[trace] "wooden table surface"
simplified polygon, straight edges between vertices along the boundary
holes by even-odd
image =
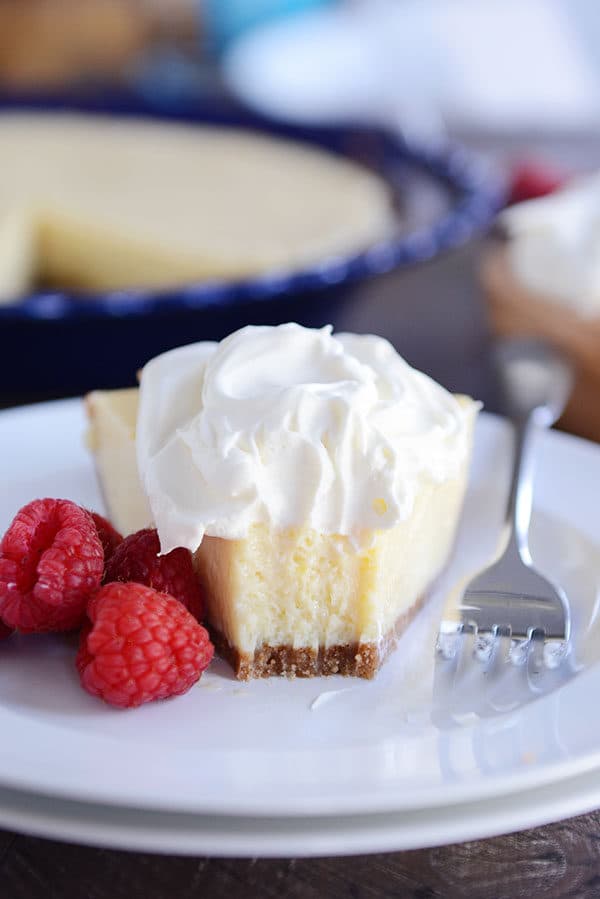
[[[190,897],[279,897],[285,899],[411,897],[415,899],[465,897],[500,899],[600,896],[600,813],[596,813],[517,834],[431,849],[349,858],[246,860],[170,857],[87,848],[0,831],[0,899],[127,899],[138,896],[183,899]],[[411,362],[426,370],[454,390],[466,391],[484,400],[488,408],[495,409],[495,387],[489,364],[490,340],[475,278],[477,247],[473,246],[411,272],[388,278],[386,282],[362,291],[335,324],[346,329],[378,332],[388,337]]]
[[[600,813],[596,813],[514,835],[430,849],[346,858],[265,860],[170,857],[81,847],[0,832],[0,895],[5,899],[156,899],[202,899],[209,896],[230,899],[384,899],[434,899],[522,899],[555,899],[595,897],[600,896]]]

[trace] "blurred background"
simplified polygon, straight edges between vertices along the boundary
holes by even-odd
[[[357,126],[388,131],[413,144],[433,150],[459,144],[476,156],[480,176],[500,186],[505,202],[541,195],[570,175],[597,167],[600,153],[600,6],[596,0],[75,0],[0,0],[0,94],[12,102],[19,97],[112,99],[127,96],[160,112],[214,108],[236,115],[251,111],[272,120],[308,128]],[[424,259],[350,289],[340,309],[324,299],[317,318],[346,329],[378,332],[389,338],[408,359],[454,389],[474,393],[495,409],[496,393],[489,361],[489,327],[477,277],[484,224],[479,231],[450,252],[423,254]],[[78,392],[94,385],[94,371],[72,378],[40,381],[39,390],[1,382],[2,402]],[[421,185],[411,200],[411,216],[420,221],[436,203],[431,185]],[[252,307],[245,306],[227,326],[255,320]],[[214,336],[205,320],[189,339]],[[150,351],[141,347],[136,364]]]
[[[425,138],[448,134],[481,144],[500,138],[517,146],[519,140],[581,134],[597,129],[600,119],[600,12],[596,0],[76,0],[0,0],[0,84],[5,91],[96,91],[124,87],[163,99],[228,97],[272,115],[305,122],[369,121],[397,126]]]

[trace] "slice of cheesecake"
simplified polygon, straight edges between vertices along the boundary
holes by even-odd
[[[310,528],[272,529],[263,524],[254,524],[242,540],[205,536],[193,557],[207,600],[207,622],[219,651],[231,664],[239,679],[274,675],[305,676],[336,673],[372,678],[423,601],[427,590],[444,566],[452,547],[467,482],[470,455],[468,451],[457,476],[438,482],[423,476],[410,515],[394,527],[375,529],[363,534],[360,547],[347,536],[322,533]],[[121,530],[128,532],[148,525],[149,510],[137,477],[135,439],[137,391],[95,392],[86,398],[90,421],[89,444],[95,454],[98,474],[110,516]],[[465,413],[470,443],[478,405],[465,396],[458,400]]]

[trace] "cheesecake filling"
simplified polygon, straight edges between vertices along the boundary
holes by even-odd
[[[160,537],[162,553],[182,545],[196,553],[206,536],[233,541],[246,539],[255,525],[263,525],[271,535],[299,528],[347,538],[355,552],[368,550],[376,531],[393,529],[410,518],[424,483],[442,484],[459,476],[468,456],[473,411],[427,376],[411,368],[385,339],[371,335],[333,334],[330,326],[317,330],[288,325],[243,328],[219,343],[204,342],[170,351],[150,361],[142,371],[136,441],[138,472]]]
[[[444,565],[451,549],[464,493],[467,467],[458,476],[440,485],[430,481],[424,483],[409,518],[394,528],[374,531],[369,547],[357,550],[346,535],[326,535],[302,527],[273,532],[263,524],[253,525],[243,541],[206,537],[195,554],[195,564],[207,598],[207,616],[212,628],[236,649],[248,667],[265,648],[293,650],[309,649],[314,661],[322,650],[334,649],[338,656],[342,647],[368,647],[376,663],[383,643],[391,647],[398,624],[405,621]]]

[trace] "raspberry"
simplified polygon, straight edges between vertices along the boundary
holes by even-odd
[[[92,623],[87,617],[86,618],[81,628],[79,638],[79,646],[75,661],[77,670],[81,678],[86,667],[93,659],[93,657],[87,648],[87,638],[92,629]]]
[[[78,627],[82,621],[88,599],[100,586],[104,566],[103,549],[90,513],[68,500],[46,498],[33,501],[18,512],[0,544],[0,616],[6,625],[25,633],[70,630]]]
[[[156,529],[143,529],[125,538],[115,551],[105,568],[104,584],[115,581],[128,582],[133,581],[151,587],[159,592],[168,593],[180,601],[199,620],[203,620],[204,604],[198,580],[193,568],[191,552],[184,548],[178,548],[163,556],[159,556],[160,542]]]
[[[97,513],[90,511],[91,516],[96,526],[97,532],[101,542],[104,552],[104,560],[106,564],[113,554],[115,549],[123,540],[122,536],[107,519]]]
[[[512,173],[510,191],[509,204],[515,203],[544,196],[554,192],[563,186],[566,179],[564,174],[544,163],[528,161],[524,161],[516,165]]]
[[[83,688],[113,705],[121,707],[134,707],[146,702],[186,693],[200,677],[212,658],[214,651],[207,632],[178,600],[140,584],[112,582],[102,587],[89,603],[88,610],[92,628],[84,628],[76,663]]]
[[[4,639],[8,637],[13,633],[13,629],[5,625],[0,619],[0,640]]]

